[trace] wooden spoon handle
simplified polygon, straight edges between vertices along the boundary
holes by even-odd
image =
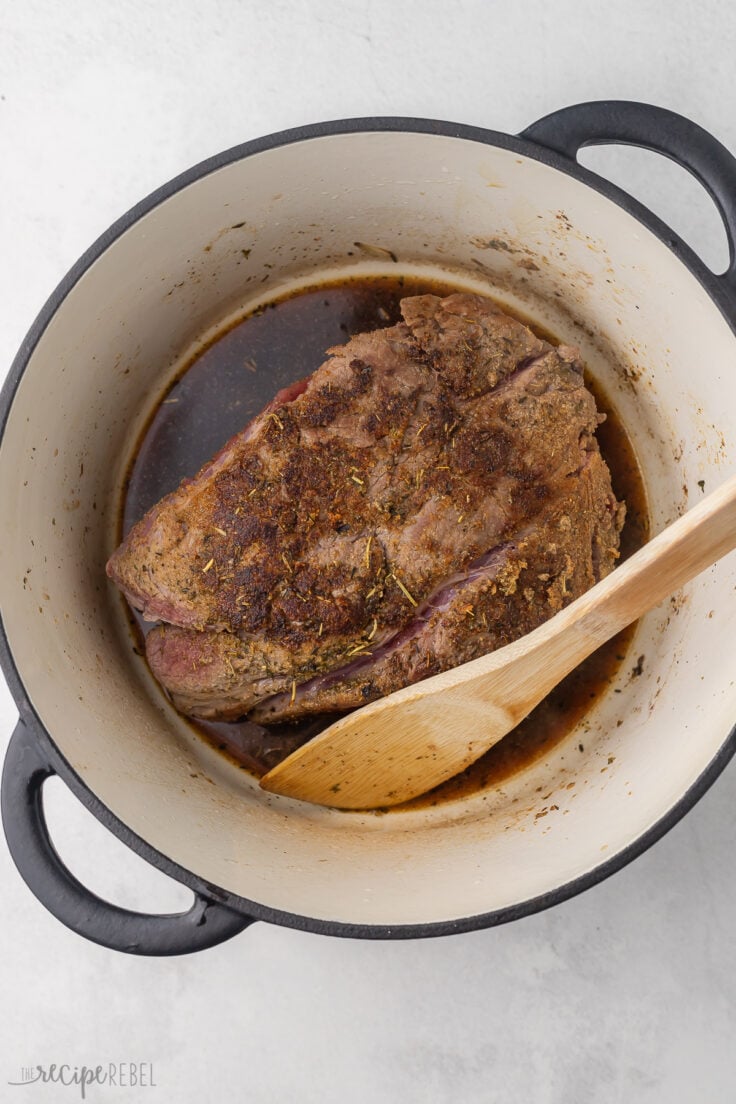
[[[513,664],[513,673],[516,684],[510,697],[523,699],[525,693],[537,702],[568,673],[599,646],[660,602],[736,546],[736,475],[655,537],[601,582],[540,628],[503,650],[504,666],[510,666],[516,648],[520,654]],[[478,663],[488,662],[488,676],[493,676],[494,658],[492,654]],[[493,693],[498,693],[498,681],[492,677]]]

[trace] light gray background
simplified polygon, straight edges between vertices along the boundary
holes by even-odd
[[[338,1102],[376,1101],[561,1104],[731,1101],[736,1095],[736,768],[731,767],[692,813],[648,854],[604,884],[554,910],[493,931],[412,943],[341,941],[258,925],[223,947],[179,960],[137,960],[89,945],[63,928],[30,896],[1,845],[2,931],[0,958],[0,1101],[77,1100],[76,1090],[47,1086],[9,1088],[25,1063],[152,1061],[158,1088],[90,1090],[89,1100],[190,1102],[208,1100]],[[591,3],[520,0],[505,4],[468,0],[321,0],[135,2],[5,0],[0,13],[0,379],[42,302],[75,259],[112,220],[158,184],[217,150],[280,128],[330,118],[379,113],[438,117],[514,131],[561,105],[604,97],[642,99],[679,109],[736,149],[734,78],[736,14],[727,0]],[[90,887],[130,907],[155,910],[184,907],[189,896],[118,845],[57,783],[48,787],[49,816],[62,854]],[[584,154],[585,162],[628,186],[682,233],[717,270],[728,257],[722,227],[706,196],[678,167],[650,154],[609,148]],[[7,741],[16,716],[5,687],[0,690],[0,740]]]

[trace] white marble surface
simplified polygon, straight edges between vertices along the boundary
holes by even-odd
[[[1,845],[0,1101],[73,1100],[75,1089],[7,1086],[27,1063],[152,1061],[157,1088],[90,1090],[89,1100],[190,1102],[212,1100],[331,1102],[408,1101],[474,1104],[731,1101],[736,1089],[736,769],[731,767],[691,814],[654,849],[608,882],[554,910],[499,929],[414,943],[372,943],[322,938],[258,924],[231,943],[191,958],[151,961],[118,955],[86,943],[53,920],[27,891]],[[560,105],[591,98],[624,97],[655,101],[691,115],[736,150],[733,80],[736,14],[728,0],[642,0],[583,5],[574,0],[522,0],[511,6],[476,0],[320,0],[146,2],[142,0],[5,0],[0,13],[0,376],[47,294],[92,239],[138,198],[188,165],[231,144],[287,126],[328,118],[383,113],[447,118],[513,131]],[[188,896],[112,840],[57,783],[49,786],[49,816],[62,853],[91,887],[128,906],[152,910],[183,906]],[[585,157],[628,185],[674,225],[716,268],[725,264],[724,232],[706,196],[676,167],[642,152],[607,149]],[[5,687],[0,690],[0,740],[7,741],[16,715]]]

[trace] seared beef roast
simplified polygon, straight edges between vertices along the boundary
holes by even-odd
[[[600,418],[573,348],[554,347],[480,296],[457,294],[441,299],[427,294],[402,300],[403,323],[354,337],[345,345],[328,351],[331,356],[309,379],[285,389],[196,476],[160,502],[134,527],[108,564],[108,573],[147,619],[166,622],[150,632],[145,645],[150,668],[182,711],[198,717],[232,719],[245,715],[264,723],[353,707],[508,643],[537,626],[611,570],[616,561],[624,508],[617,503],[594,434]]]

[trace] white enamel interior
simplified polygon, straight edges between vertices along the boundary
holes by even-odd
[[[372,132],[309,139],[234,162],[186,187],[143,217],[104,252],[66,297],[34,350],[13,404],[0,452],[0,603],[12,654],[32,703],[63,754],[91,790],[127,825],[162,853],[211,882],[276,909],[342,922],[393,925],[446,921],[513,905],[560,886],[609,859],[667,813],[709,764],[736,719],[732,651],[736,557],[729,557],[639,624],[631,656],[645,655],[643,676],[632,680],[626,663],[617,685],[555,752],[502,787],[439,808],[383,815],[338,813],[264,795],[253,781],[199,742],[163,699],[131,647],[119,598],[103,574],[113,543],[122,477],[140,427],[181,359],[204,334],[250,304],[291,284],[350,270],[447,272],[523,307],[568,342],[577,343],[619,408],[643,464],[655,529],[673,517],[736,470],[736,340],[700,284],[658,239],[612,202],[557,170],[500,148],[438,135]],[[393,251],[399,264],[355,246],[355,241]]]

